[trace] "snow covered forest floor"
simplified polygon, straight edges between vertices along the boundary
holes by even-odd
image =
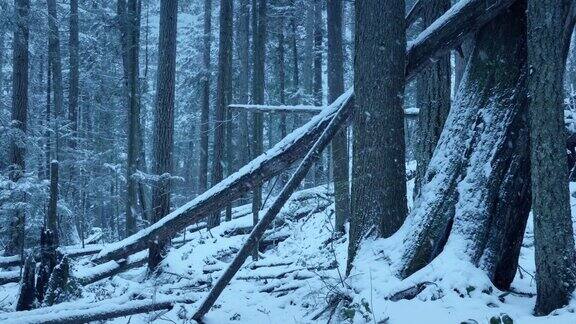
[[[424,285],[420,294],[415,299],[394,301],[390,300],[391,296],[418,283],[419,272],[403,282],[396,278],[388,267],[387,261],[401,242],[390,239],[366,240],[355,262],[362,265],[361,271],[354,271],[345,279],[345,262],[348,248],[347,235],[333,240],[333,207],[331,189],[325,186],[298,192],[283,210],[273,229],[269,229],[262,244],[261,260],[254,262],[248,260],[205,318],[205,323],[294,323],[331,322],[378,323],[490,323],[491,317],[508,315],[516,323],[575,323],[576,298],[569,306],[546,317],[531,316],[535,300],[534,264],[532,226],[529,220],[520,258],[520,267],[515,279],[512,292],[504,293],[494,288],[482,271],[455,260],[438,259],[426,268],[426,279],[444,278]],[[34,319],[33,315],[56,320],[84,308],[111,309],[129,301],[144,297],[159,300],[188,299],[195,303],[179,303],[171,310],[117,318],[109,323],[187,323],[201,300],[244,242],[252,222],[249,204],[234,209],[234,219],[209,231],[204,229],[186,235],[187,244],[171,250],[162,265],[162,274],[154,278],[146,278],[146,265],[84,287],[80,299],[55,306],[49,315],[42,309],[22,313],[24,318],[5,313],[13,311],[19,287],[18,282],[0,286],[0,312],[0,322],[21,323]],[[334,301],[334,296],[348,296],[352,299],[345,305],[341,302],[336,310],[326,307]],[[576,207],[576,183],[571,183],[571,205]],[[89,261],[87,257],[76,262],[76,271]],[[408,184],[408,192],[412,192],[412,180]]]

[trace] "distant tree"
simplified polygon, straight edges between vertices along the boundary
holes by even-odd
[[[343,23],[343,13],[342,0],[328,0],[327,9],[328,57],[328,102],[332,104],[344,91],[344,72],[343,31],[342,27]],[[335,229],[340,232],[344,232],[344,223],[349,219],[350,211],[349,180],[349,160],[348,149],[347,130],[345,129],[337,134],[332,142],[332,157],[335,198]]]
[[[233,33],[233,4],[232,0],[221,0],[220,5],[220,31],[219,44],[218,67],[216,98],[216,106],[214,127],[213,158],[212,185],[214,185],[220,182],[223,177],[224,164],[226,163],[224,151],[225,147],[225,134],[227,122],[225,121],[227,108],[231,100],[232,90],[231,86],[233,45],[232,41]],[[220,224],[220,213],[218,212],[212,216],[209,222],[211,228]]]
[[[201,112],[200,121],[200,150],[199,154],[200,160],[199,166],[198,185],[199,192],[203,192],[208,189],[208,185],[209,135],[210,96],[211,62],[211,38],[212,29],[211,25],[212,7],[212,0],[204,0],[203,47],[203,51],[202,58],[204,71],[203,71],[201,84],[202,84]]]

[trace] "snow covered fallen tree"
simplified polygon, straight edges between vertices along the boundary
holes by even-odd
[[[251,190],[257,185],[279,174],[293,163],[303,158],[331,120],[342,104],[354,93],[350,89],[337,100],[303,126],[290,134],[275,146],[192,201],[174,211],[156,223],[121,241],[110,245],[101,251],[93,261],[98,264],[117,259],[121,259],[147,248],[149,242],[161,237],[173,237],[177,232],[215,212]],[[408,45],[406,75],[408,79],[414,78],[419,69],[433,58],[440,56],[458,45],[467,35],[483,26],[487,22],[512,4],[514,0],[491,1],[471,0],[460,2],[428,28],[413,42]]]

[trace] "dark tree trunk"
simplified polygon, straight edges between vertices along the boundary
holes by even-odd
[[[25,170],[25,147],[27,127],[28,103],[28,76],[29,60],[28,56],[29,22],[29,16],[30,4],[29,0],[20,0],[15,1],[16,11],[16,22],[13,41],[12,100],[11,121],[15,131],[10,143],[10,162],[9,177],[11,181],[16,182],[22,177]],[[9,255],[20,254],[23,250],[25,238],[25,210],[19,208],[12,213],[12,219],[10,223],[10,238],[8,244],[5,248],[4,255]],[[23,201],[25,192],[16,192],[14,195],[18,200]]]
[[[55,0],[47,0],[48,12],[49,40],[49,59],[52,72],[52,82],[54,98],[54,115],[55,123],[53,131],[55,135],[55,146],[53,150],[52,158],[58,160],[60,155],[59,120],[62,115],[64,104],[63,93],[62,69],[59,34],[58,29],[57,5]]]
[[[128,236],[136,232],[137,194],[137,181],[133,178],[138,166],[140,143],[140,108],[139,91],[140,87],[139,82],[139,33],[140,29],[139,10],[138,0],[128,0],[124,19],[126,50],[126,63],[128,94],[128,118],[127,169],[126,214],[126,222],[125,235]]]
[[[233,34],[233,5],[232,0],[220,0],[220,30],[219,45],[218,68],[216,96],[216,106],[214,126],[213,157],[212,184],[216,184],[222,181],[224,165],[226,162],[231,163],[225,160],[225,131],[227,126],[226,117],[227,106],[230,104],[232,92],[231,85],[232,52],[233,46],[232,40]],[[216,212],[210,219],[209,226],[211,228],[220,224],[220,212]]]
[[[292,15],[290,18],[290,26],[291,30],[290,37],[290,46],[292,57],[292,80],[293,104],[300,104],[301,97],[300,94],[300,81],[298,47],[298,41],[296,20],[295,13],[295,0],[292,0],[291,6],[292,8]],[[300,117],[296,113],[293,118],[293,125],[292,130],[300,126]]]
[[[343,13],[342,0],[330,0],[327,5],[328,57],[328,99],[329,103],[334,102],[344,91],[343,38],[342,21]],[[332,142],[332,155],[334,186],[335,200],[335,230],[339,232],[344,232],[344,223],[349,219],[350,211],[349,176],[349,160],[348,149],[347,130],[343,128],[335,137]]]
[[[70,149],[75,150],[76,148],[76,140],[78,128],[77,122],[78,120],[78,105],[79,83],[79,37],[78,14],[78,0],[71,0],[70,3],[69,49],[69,60],[70,68],[68,101],[68,120],[70,124],[71,136],[69,142]]]
[[[285,60],[285,35],[284,31],[285,27],[285,22],[284,15],[282,12],[278,18],[278,73],[279,95],[279,101],[280,105],[286,105],[286,83]],[[283,138],[287,135],[286,114],[282,113],[280,116],[280,137]]]
[[[168,214],[170,210],[170,198],[171,176],[173,165],[173,150],[175,78],[176,54],[176,44],[178,0],[163,0],[160,6],[160,25],[158,51],[158,66],[156,92],[156,101],[154,125],[154,151],[153,174],[159,177],[152,190],[152,220],[155,222]],[[148,266],[150,270],[155,270],[163,258],[165,248],[169,238],[156,236],[149,243],[149,253]]]
[[[532,184],[532,204],[533,208],[537,295],[535,312],[539,315],[547,315],[552,311],[568,304],[576,284],[576,261],[568,184],[564,117],[564,74],[569,44],[573,26],[573,1],[563,0],[530,0],[528,4],[528,62],[530,73],[528,78],[530,141]]]
[[[389,237],[401,226],[407,214],[404,130],[403,98],[405,78],[404,65],[396,63],[406,61],[405,5],[403,0],[365,1],[356,3],[356,36],[355,41],[354,86],[356,109],[354,120],[354,142],[351,205],[350,233],[348,263],[349,270],[360,240],[371,227],[378,227],[380,236]]]
[[[239,95],[239,102],[243,104],[249,103],[250,64],[250,7],[249,0],[241,0],[239,7],[239,20],[237,36],[238,47],[238,55],[240,63],[240,75],[238,83]],[[239,165],[246,165],[250,160],[250,149],[249,136],[248,113],[243,111],[239,115],[240,120],[239,125],[239,145],[238,143]]]
[[[204,0],[204,41],[203,56],[204,74],[202,80],[202,98],[200,124],[200,157],[198,181],[198,192],[205,192],[208,188],[208,161],[209,139],[209,125],[210,103],[210,90],[211,68],[210,50],[211,48],[211,26],[212,4],[212,0]]]
[[[414,189],[414,195],[418,196],[422,184],[423,178],[441,133],[451,105],[451,88],[450,53],[447,54],[425,68],[421,71],[417,81],[417,105],[419,109],[417,128],[416,156],[417,168]],[[450,0],[431,0],[421,10],[422,23],[426,26],[430,25],[439,17],[450,8],[451,4]]]
[[[313,0],[314,34],[313,74],[313,101],[315,106],[323,106],[323,88],[322,75],[323,77],[322,68],[323,45],[322,12],[322,0]],[[317,186],[322,184],[325,182],[324,175],[324,162],[322,157],[318,162],[314,169],[314,182]]]
[[[252,15],[253,45],[253,68],[252,91],[252,96],[255,104],[264,104],[265,76],[265,54],[267,19],[267,0],[252,0],[252,6],[253,10]],[[262,114],[253,114],[253,147],[252,152],[254,158],[263,153],[263,118]],[[254,226],[258,221],[259,213],[262,203],[262,190],[260,184],[253,189],[253,202],[252,206]],[[258,260],[258,244],[256,244],[253,253],[253,259]]]
[[[30,310],[33,308],[36,295],[35,282],[35,278],[36,264],[33,256],[31,255],[26,258],[22,272],[22,277],[20,283],[19,295],[16,306],[16,311]]]

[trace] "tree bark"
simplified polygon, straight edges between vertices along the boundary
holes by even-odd
[[[210,56],[211,44],[211,31],[212,0],[204,0],[204,35],[203,62],[204,74],[202,78],[202,98],[200,124],[200,152],[199,156],[200,161],[199,165],[198,186],[199,192],[205,192],[208,188],[208,162],[209,140],[209,126],[210,104],[210,91],[211,69],[211,60]]]
[[[323,24],[322,11],[322,0],[313,0],[313,5],[314,36],[313,57],[313,101],[315,105],[322,106],[323,102],[323,83],[322,79],[323,73],[322,74],[323,37],[322,22]],[[323,184],[325,182],[324,175],[324,162],[322,157],[314,168],[314,182],[316,186]]]
[[[406,56],[405,7],[404,0],[378,1],[356,2],[356,27],[354,75],[354,86],[356,109],[354,120],[354,146],[352,177],[350,233],[348,256],[348,272],[362,237],[367,233],[370,227],[378,227],[380,236],[389,237],[402,225],[407,213],[404,131],[403,97],[405,78],[404,66],[396,62],[405,62]]]
[[[532,179],[532,202],[534,222],[534,241],[535,249],[537,296],[535,310],[537,315],[545,315],[568,304],[576,284],[576,256],[571,215],[567,173],[568,168],[566,159],[564,115],[564,74],[569,44],[573,26],[573,1],[529,0],[527,13],[528,21],[528,64],[530,71],[528,79],[529,92],[530,155]]]
[[[414,190],[414,197],[418,196],[428,164],[431,158],[441,133],[451,105],[451,87],[450,54],[448,53],[421,71],[417,81],[417,103],[419,110],[417,126],[416,156],[417,166]],[[434,0],[429,2],[422,9],[420,14],[423,20],[424,26],[428,26],[449,9],[451,5],[450,0]]]
[[[342,32],[343,13],[342,0],[329,0],[327,6],[328,58],[328,101],[331,103],[335,101],[340,94],[344,92],[343,31]],[[335,201],[335,231],[344,232],[344,224],[349,219],[350,211],[349,172],[349,161],[348,148],[347,129],[342,129],[335,137],[332,142],[332,155]]]
[[[61,61],[60,42],[58,28],[57,6],[55,0],[47,0],[48,12],[49,42],[49,55],[50,65],[52,69],[52,82],[54,98],[54,122],[55,146],[53,150],[52,158],[58,160],[60,155],[59,120],[62,114],[64,105],[63,96],[62,65]]]
[[[160,26],[158,50],[158,66],[156,92],[156,101],[154,125],[154,154],[153,173],[159,178],[152,190],[152,199],[153,221],[155,222],[168,215],[170,210],[171,180],[170,181],[173,165],[173,150],[175,78],[176,54],[176,44],[178,0],[163,0],[160,6]],[[155,270],[158,265],[162,260],[169,237],[155,236],[149,242],[149,253],[148,266],[151,271]]]
[[[216,97],[216,106],[214,126],[213,157],[212,184],[217,184],[222,180],[224,166],[226,162],[230,163],[225,158],[225,140],[226,128],[228,124],[225,119],[228,104],[230,104],[232,92],[231,85],[232,52],[233,46],[232,40],[233,34],[233,5],[232,0],[220,0],[220,32],[219,43],[218,66]],[[209,219],[209,227],[211,228],[220,225],[220,211],[218,211]]]
[[[415,202],[405,249],[399,268],[400,275],[405,278],[424,266],[442,251],[468,257],[471,263],[483,269],[498,288],[505,289],[510,283],[516,270],[519,251],[529,210],[530,191],[528,186],[529,170],[526,118],[525,76],[526,52],[524,6],[521,0],[480,30],[475,39],[475,47],[454,104],[426,173],[420,197]]]
[[[12,98],[11,123],[14,132],[10,144],[10,162],[9,177],[11,181],[16,182],[24,175],[25,167],[25,146],[27,130],[28,100],[28,79],[29,59],[28,55],[29,25],[29,18],[30,4],[29,0],[20,0],[15,1],[16,11],[16,22],[13,41]],[[25,239],[25,210],[19,208],[12,213],[12,219],[10,225],[10,236],[9,241],[4,251],[5,255],[19,254],[23,251]],[[23,201],[26,194],[18,189],[14,196],[19,200]]]

